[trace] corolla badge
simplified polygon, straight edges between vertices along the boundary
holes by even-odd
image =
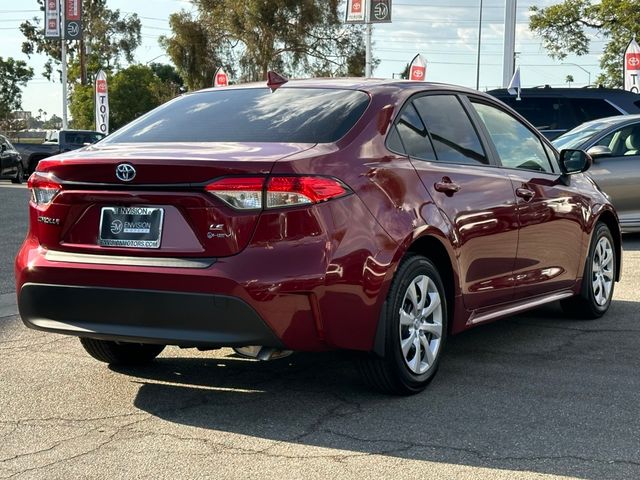
[[[132,180],[136,175],[136,171],[132,164],[124,163],[117,165],[116,170],[116,176],[120,181],[128,182]]]

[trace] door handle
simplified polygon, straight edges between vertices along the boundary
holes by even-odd
[[[434,189],[439,192],[444,193],[450,196],[457,192],[462,188],[457,184],[451,181],[450,177],[443,177],[441,181],[434,183]]]
[[[521,198],[527,202],[532,200],[535,195],[534,191],[524,187],[519,187],[521,188],[517,188],[515,192],[517,196]]]

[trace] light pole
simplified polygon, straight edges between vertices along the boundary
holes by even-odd
[[[591,72],[590,72],[584,68],[577,64],[573,63],[569,63],[565,62],[566,63],[562,63],[562,65],[569,65],[574,66],[580,69],[586,73],[588,74],[588,86],[591,85]]]
[[[481,44],[482,23],[483,5],[483,0],[480,0],[479,9],[479,14],[478,35],[477,58],[476,90],[479,90],[480,68]]]

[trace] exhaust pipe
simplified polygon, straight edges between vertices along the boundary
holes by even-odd
[[[282,350],[270,347],[260,346],[248,346],[244,347],[236,347],[232,349],[239,355],[246,358],[256,359],[262,361],[274,360],[286,357],[294,352],[290,350]]]

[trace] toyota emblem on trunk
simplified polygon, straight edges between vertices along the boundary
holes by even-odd
[[[132,164],[124,163],[117,165],[116,170],[116,176],[120,181],[128,182],[132,180],[136,175],[136,171]]]

